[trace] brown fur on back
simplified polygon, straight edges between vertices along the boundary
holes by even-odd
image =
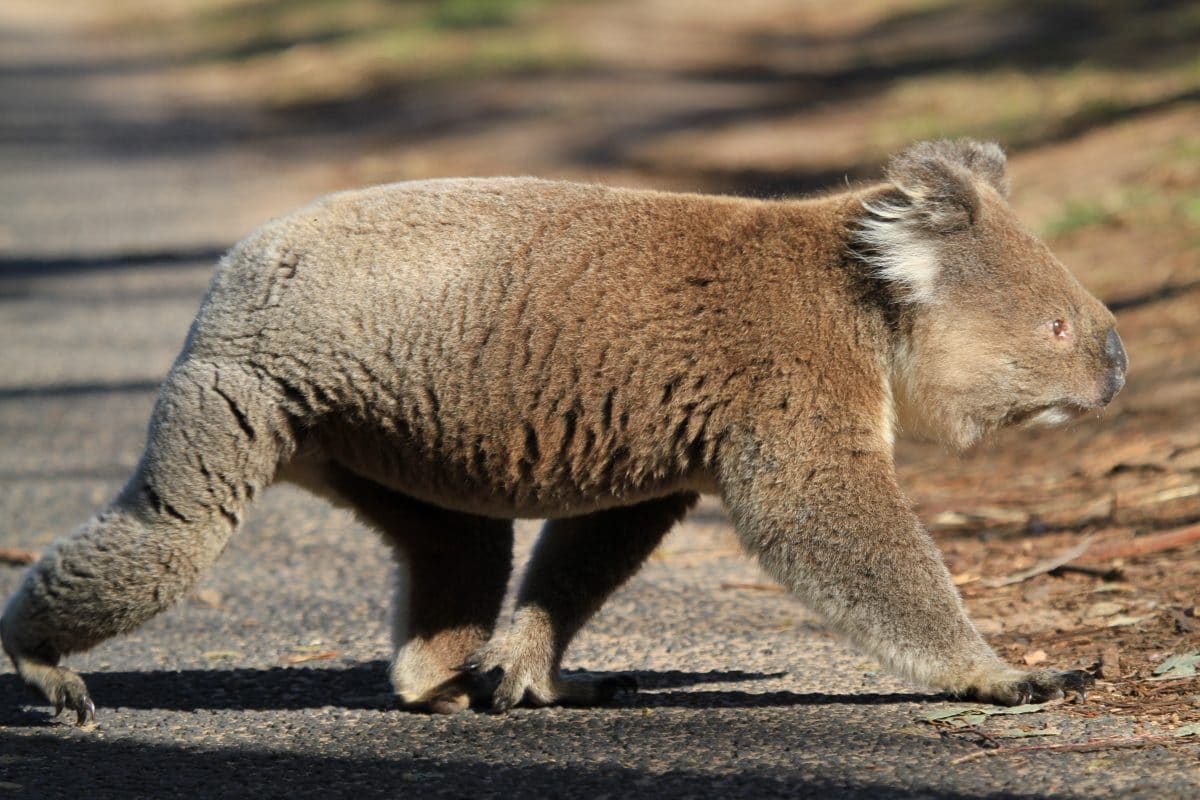
[[[423,183],[336,196],[268,228],[226,261],[195,337],[205,357],[245,359],[287,387],[293,415],[323,420],[310,445],[369,477],[427,501],[497,516],[564,516],[668,493],[681,485],[712,491],[714,456],[730,426],[765,397],[813,415],[826,403],[862,407],[873,421],[883,400],[880,385],[889,346],[881,313],[846,314],[842,309],[861,306],[862,280],[846,259],[839,233],[858,204],[852,196],[825,202],[774,203],[504,179]],[[239,319],[244,335],[229,337],[229,320],[243,313],[247,285],[272,283],[279,304],[297,310],[288,328],[262,328],[258,315],[275,315],[274,305]],[[353,248],[359,237],[389,242],[387,250]],[[290,275],[276,278],[286,260]]]

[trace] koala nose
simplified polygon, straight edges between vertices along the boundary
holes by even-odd
[[[1114,369],[1123,374],[1127,370],[1128,362],[1126,353],[1122,342],[1114,327],[1107,333],[1105,352],[1109,357]]]
[[[1102,398],[1103,404],[1108,404],[1124,386],[1128,360],[1121,340],[1114,327],[1108,333],[1106,339],[1105,352],[1109,359],[1111,366],[1105,385]]]

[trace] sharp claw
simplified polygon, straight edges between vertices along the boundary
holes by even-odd
[[[464,672],[478,672],[481,666],[478,660],[470,660],[454,668],[455,671]]]
[[[95,706],[93,700],[89,697],[85,697],[76,710],[77,716],[76,726],[82,726],[95,719]]]

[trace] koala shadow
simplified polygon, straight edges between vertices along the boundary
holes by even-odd
[[[617,701],[614,706],[633,708],[758,708],[837,705],[873,706],[932,702],[948,699],[945,695],[909,692],[848,694],[810,693],[800,693],[785,691],[755,693],[738,690],[715,691],[641,692]]]
[[[82,674],[99,707],[178,711],[215,710],[261,711],[314,709],[329,706],[351,709],[400,709],[387,677],[387,662],[374,661],[337,668],[321,667],[288,667],[163,671],[113,671]],[[632,677],[638,682],[639,692],[619,695],[606,708],[753,708],[841,704],[878,705],[919,702],[942,699],[939,695],[912,693],[878,694],[834,694],[779,691],[759,693],[733,689],[689,691],[689,687],[707,684],[758,681],[784,677],[785,672],[711,671],[703,672],[663,671],[604,672],[568,670],[563,674],[599,678],[622,676]],[[13,674],[0,675],[0,696],[10,700],[0,704],[0,727],[35,727],[52,724],[52,714],[38,706],[45,704]]]
[[[177,711],[218,710],[264,711],[271,710],[299,710],[332,706],[346,708],[383,708],[396,703],[388,682],[386,661],[373,661],[340,668],[285,667],[163,671],[107,671],[82,674],[98,707]],[[50,724],[51,715],[39,709],[27,710],[15,706],[12,702],[45,705],[15,674],[0,675],[0,697],[13,699],[0,704],[0,726],[25,727]]]

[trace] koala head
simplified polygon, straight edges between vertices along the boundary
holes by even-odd
[[[1128,362],[1111,313],[1074,278],[1045,245],[1019,222],[1008,203],[1005,156],[996,144],[942,141],[918,144],[893,159],[887,171],[888,184],[869,192],[853,235],[855,253],[884,285],[897,313],[898,342],[892,363],[892,387],[901,428],[966,448],[989,431],[1013,424],[1057,424],[1107,406],[1123,385]]]

